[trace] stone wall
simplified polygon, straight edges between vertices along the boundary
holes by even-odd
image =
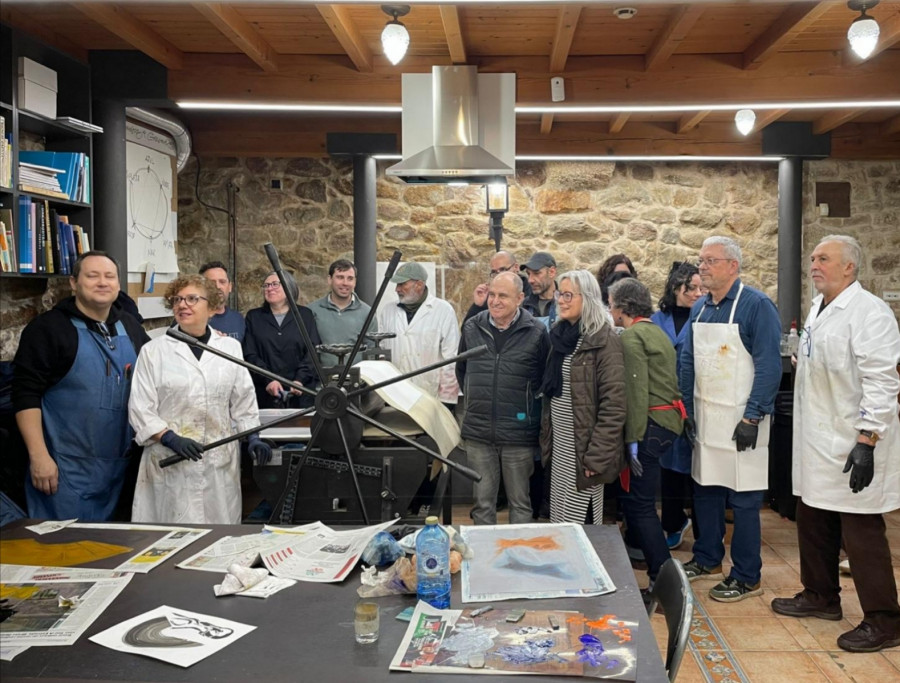
[[[583,267],[594,270],[608,255],[623,251],[633,260],[642,279],[658,298],[672,260],[696,258],[703,239],[713,233],[734,236],[744,248],[744,280],[775,297],[777,265],[777,168],[775,164],[741,164],[559,163],[521,163],[510,189],[510,210],[504,220],[503,247],[516,252],[522,262],[537,249],[554,252],[562,270]],[[261,304],[260,284],[270,269],[261,246],[270,241],[278,248],[283,264],[297,275],[303,302],[324,294],[328,264],[338,257],[352,257],[352,167],[350,162],[325,159],[201,159],[198,202],[194,188],[199,166],[194,158],[179,176],[179,259],[182,272],[194,271],[206,260],[228,258],[228,224],[226,214],[203,205],[225,207],[227,182],[237,184],[237,288],[241,312]],[[492,250],[482,188],[407,184],[384,176],[385,163],[378,163],[377,240],[378,258],[386,261],[397,247],[408,260],[429,260],[446,267],[443,294],[463,316],[475,286],[484,280]],[[877,293],[900,286],[900,163],[820,161],[805,163],[803,271],[817,238],[834,231],[852,234],[861,240],[867,259],[861,282]],[[0,353],[5,361],[15,353],[22,324],[69,292],[66,280],[2,279]],[[819,218],[814,208],[815,181],[848,180],[852,185],[853,216],[849,219]],[[803,311],[808,310],[809,284],[804,277]],[[282,190],[270,190],[272,179],[282,179]]]

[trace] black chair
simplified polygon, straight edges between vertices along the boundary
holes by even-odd
[[[668,673],[669,681],[675,681],[688,641],[694,606],[694,599],[688,578],[681,563],[673,557],[664,563],[650,592],[650,601],[647,606],[648,613],[652,618],[657,606],[661,605],[667,623],[668,633],[665,667]]]

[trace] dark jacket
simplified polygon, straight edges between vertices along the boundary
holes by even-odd
[[[549,338],[545,327],[524,309],[509,330],[498,355],[490,326],[490,314],[485,310],[463,324],[459,353],[486,344],[488,351],[478,356],[456,363],[457,378],[466,398],[466,412],[461,431],[461,437],[484,443],[518,445],[537,445],[540,431],[540,389],[549,348]]]
[[[528,298],[533,296],[531,286],[527,278],[523,273],[518,273],[523,283],[523,293],[525,297],[521,308],[527,311],[533,315],[536,315],[537,310],[534,305],[528,303]],[[486,311],[488,307],[486,298],[484,305],[479,306],[475,303],[471,304],[465,316],[463,323],[467,321],[472,317],[483,311]]]
[[[50,311],[43,313],[30,322],[22,332],[14,363],[14,373],[12,393],[15,412],[40,407],[43,394],[67,375],[75,360],[78,350],[78,332],[70,320],[74,317],[84,321],[89,329],[97,331],[96,322],[84,315],[76,306],[75,297],[71,296],[63,300]],[[111,328],[121,320],[136,352],[149,340],[149,336],[134,317],[125,311],[119,303],[115,302],[106,321],[107,327]]]
[[[245,336],[242,344],[245,360],[288,379],[312,388],[318,383],[312,361],[292,315],[289,310],[280,326],[266,302],[262,307],[250,310],[246,316]],[[272,380],[251,371],[259,407],[264,408],[282,407],[276,398],[266,393],[265,388]],[[321,343],[314,317],[310,309],[304,306],[298,306],[301,319],[314,346]],[[311,400],[304,395],[302,405],[311,405]]]
[[[605,325],[600,331],[584,338],[578,351],[573,356],[570,373],[576,457],[579,464],[576,474],[577,490],[584,490],[597,484],[614,482],[626,465],[623,430],[626,416],[626,403],[623,343],[609,325]],[[546,464],[552,455],[553,433],[549,399],[544,399],[541,435],[542,460]],[[596,473],[589,478],[584,473],[585,467]]]

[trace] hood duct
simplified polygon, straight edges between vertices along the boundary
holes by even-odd
[[[190,135],[185,125],[169,113],[159,110],[154,110],[138,107],[126,107],[126,117],[145,123],[167,132],[173,137],[176,150],[176,171],[180,172],[187,163],[192,148]]]
[[[431,74],[402,74],[402,141],[403,161],[386,169],[386,174],[398,177],[409,183],[461,183],[484,184],[505,181],[506,176],[515,175],[515,74],[478,74],[475,66],[433,66]]]

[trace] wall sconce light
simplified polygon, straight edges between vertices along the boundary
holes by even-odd
[[[755,124],[756,118],[755,112],[750,109],[743,109],[736,112],[735,117],[735,124],[739,132],[743,135],[748,135],[753,129]]]
[[[393,18],[385,26],[381,35],[381,40],[384,53],[393,66],[398,64],[406,54],[410,40],[408,31],[403,23],[399,22],[398,17],[407,15],[410,10],[410,5],[382,5],[381,10]]]
[[[493,183],[486,186],[486,209],[490,216],[489,232],[490,236],[495,242],[496,251],[500,251],[502,238],[502,224],[503,218],[509,207],[509,192],[507,183]]]
[[[847,4],[852,11],[860,11],[861,15],[852,22],[848,30],[847,36],[852,50],[862,59],[868,58],[876,47],[880,33],[880,28],[876,20],[866,14],[866,10],[878,5],[879,0],[849,0]]]

